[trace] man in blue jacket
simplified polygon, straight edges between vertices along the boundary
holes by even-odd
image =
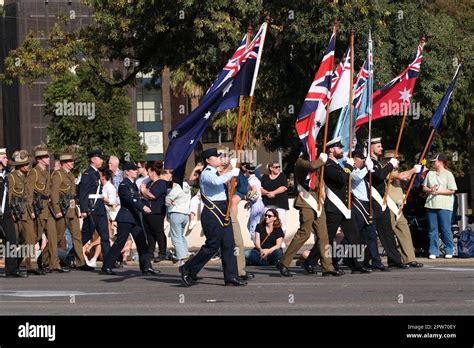
[[[117,232],[117,239],[106,256],[102,267],[101,274],[108,275],[117,275],[112,270],[130,234],[132,235],[136,245],[139,256],[139,264],[143,275],[154,275],[160,272],[152,268],[151,263],[152,254],[148,252],[148,248],[145,233],[142,227],[142,213],[149,214],[152,210],[142,202],[139,196],[138,188],[135,184],[138,167],[133,163],[127,162],[122,166],[125,174],[123,181],[120,183],[118,192],[121,204],[121,207],[117,215],[116,220],[118,225]]]
[[[104,155],[101,149],[97,149],[88,154],[90,165],[82,174],[79,186],[79,200],[81,215],[83,219],[82,234],[82,239],[83,245],[92,239],[93,233],[96,229],[101,239],[102,254],[105,258],[110,249],[109,233],[108,228],[108,224],[105,207],[102,197],[102,186],[100,182],[100,176],[99,171],[104,161]]]

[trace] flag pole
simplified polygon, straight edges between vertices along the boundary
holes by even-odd
[[[408,108],[409,106],[405,105],[404,111],[404,115],[402,121],[401,127],[399,133],[397,142],[394,155],[394,159],[398,157],[398,153],[399,147],[405,124],[407,116]],[[383,204],[384,206],[387,202],[388,195],[390,191],[390,186],[393,179],[392,171],[389,176],[389,178],[383,200]],[[426,41],[425,37],[422,37],[420,44],[422,44]]]
[[[246,116],[246,120],[245,125],[248,125],[248,120],[250,116],[253,99],[253,94],[255,89],[258,72],[262,54],[266,35],[267,29],[271,19],[269,15],[267,15],[266,20],[262,25],[263,29],[261,40],[262,41],[258,52],[252,83],[249,95],[249,100],[247,106]],[[225,220],[229,220],[231,205],[232,201],[232,197],[235,191],[235,187],[236,177],[232,177],[230,184],[229,197],[225,219]],[[244,132],[242,136],[241,142],[239,144],[239,134],[237,133],[234,148],[237,155],[238,153],[237,151],[240,147],[240,150],[243,149],[243,145],[245,141],[246,131],[246,126],[244,126]],[[250,37],[252,28],[249,26],[248,30],[247,45],[247,49],[250,43]],[[239,112],[241,115],[241,109],[242,103],[239,106]],[[239,128],[237,132],[240,132]],[[243,96],[240,97],[243,99]]]
[[[330,92],[331,94],[331,88],[329,88],[329,97],[327,105],[325,122],[325,126],[323,140],[323,148],[321,152],[321,153],[325,153],[326,151],[327,136],[328,132],[329,118],[330,111],[331,97]],[[321,167],[319,184],[318,201],[318,207],[317,205],[318,210],[321,210],[321,206],[323,187],[324,171],[325,167],[324,165]],[[337,16],[334,21],[333,28],[333,33],[335,33],[337,22]]]
[[[400,129],[394,154],[394,158],[398,158],[398,152],[404,128],[407,116],[408,108],[409,107],[405,105],[403,118],[402,121]],[[388,196],[390,190],[390,186],[393,179],[392,170],[389,175],[389,179],[386,188],[383,200],[383,205],[385,206],[387,202]]]
[[[234,143],[234,152],[238,160],[239,156],[238,155],[239,137],[241,132],[241,123],[243,107],[244,96],[240,94],[239,102],[239,106],[237,124]],[[235,189],[236,177],[232,177],[230,184],[229,197],[228,196],[227,210],[225,220],[228,220],[230,215],[230,211],[232,203],[232,197],[234,193]],[[250,46],[251,39],[252,27],[249,24],[247,31],[246,49]]]
[[[349,124],[349,149],[348,158],[352,158],[353,129],[353,82],[354,60],[354,35],[355,31],[353,27],[351,30],[350,43],[351,47],[350,48],[350,61],[351,65],[350,67],[349,100],[349,113],[350,117]],[[348,186],[348,197],[347,206],[349,210],[351,206],[351,194],[352,186],[351,179],[352,175],[349,173]]]
[[[250,116],[252,103],[253,103],[253,97],[254,91],[256,84],[256,79],[258,74],[261,58],[263,52],[263,48],[268,27],[270,25],[271,19],[270,15],[267,15],[265,21],[265,26],[264,30],[262,34],[262,43],[257,56],[256,66],[252,82],[251,89],[248,102],[245,122],[243,130],[242,139],[240,149],[241,151],[245,145],[245,141],[247,140],[247,135]]]
[[[426,143],[418,161],[418,164],[424,164],[426,153],[428,149],[436,130],[435,128],[432,128],[428,139]],[[408,187],[404,196],[398,212],[398,216],[401,213],[406,202],[417,175],[417,173],[416,173],[411,176],[411,178]]]
[[[371,34],[371,30],[369,30],[368,51],[369,79],[367,88],[369,88],[369,92],[368,105],[369,103],[368,112],[368,153],[367,155],[370,159],[371,155],[371,136],[372,112],[373,80],[373,50]],[[369,171],[369,192],[368,196],[369,200],[369,220],[372,220],[373,215],[372,194],[372,173],[373,172]]]

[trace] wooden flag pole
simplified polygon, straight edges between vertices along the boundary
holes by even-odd
[[[408,108],[408,106],[405,106],[404,115],[402,121],[401,127],[399,133],[397,142],[394,155],[394,159],[398,157],[398,152],[404,128],[407,116]],[[393,178],[392,173],[392,171],[389,176],[389,178],[385,192],[385,194],[383,200],[383,205],[386,205],[388,196],[390,190],[390,186]]]
[[[400,215],[407,200],[410,192],[415,180],[417,173],[413,174],[410,180],[408,187],[404,196],[398,212],[398,215]],[[418,164],[423,164],[423,163],[425,159],[426,153],[434,135],[437,129],[433,128],[432,128],[428,139],[418,161]]]
[[[328,101],[326,113],[326,120],[323,141],[323,148],[321,152],[324,153],[326,152],[326,148],[328,129],[329,120],[330,108],[331,99],[328,100]],[[318,205],[318,210],[322,209],[321,208],[321,204],[324,181],[323,181],[325,165],[321,167],[319,184]]]
[[[351,67],[350,67],[349,100],[349,114],[350,118],[349,123],[349,150],[348,157],[352,159],[352,153],[353,131],[353,78],[354,56],[354,35],[355,31],[353,27],[351,30],[350,46],[351,44],[350,51],[350,61]],[[348,185],[348,195],[347,206],[350,211],[351,205],[351,196],[352,184],[351,179],[353,175],[349,174]]]
[[[236,132],[234,143],[234,152],[238,161],[239,138],[241,131],[241,123],[243,107],[244,96],[242,94],[239,99],[239,107]],[[236,177],[232,177],[231,179],[227,207],[226,213],[225,220],[229,219],[232,202],[232,198],[235,191]],[[246,44],[246,48],[250,46],[251,39],[252,28],[250,24],[248,27]]]

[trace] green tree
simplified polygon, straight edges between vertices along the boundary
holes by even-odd
[[[77,69],[75,73],[68,72],[49,86],[45,92],[46,114],[52,117],[48,129],[48,144],[54,154],[58,154],[64,146],[73,144],[78,146],[78,161],[76,166],[77,170],[86,168],[87,162],[87,153],[99,147],[105,152],[106,156],[115,155],[121,158],[127,157],[133,160],[144,160],[145,146],[140,144],[140,138],[138,132],[133,129],[129,121],[130,101],[123,89],[103,84],[87,65]],[[90,112],[85,114],[74,107],[83,103],[88,103],[88,108]]]

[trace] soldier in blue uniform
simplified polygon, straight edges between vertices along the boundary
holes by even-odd
[[[102,267],[101,274],[110,275],[117,275],[112,270],[128,238],[129,234],[133,236],[139,256],[139,263],[141,271],[145,275],[154,275],[160,272],[152,268],[151,263],[152,254],[148,252],[148,247],[146,238],[142,223],[142,213],[149,214],[152,210],[142,202],[139,196],[139,191],[135,183],[138,168],[134,163],[126,162],[123,166],[123,170],[125,174],[122,182],[120,183],[118,192],[121,204],[121,207],[117,215],[116,220],[118,224],[117,235],[117,239],[106,256]]]
[[[96,229],[101,239],[102,252],[104,259],[110,249],[108,225],[106,212],[102,196],[102,186],[100,182],[100,177],[99,170],[102,166],[104,161],[104,155],[101,149],[97,149],[88,154],[90,166],[83,172],[79,186],[79,200],[81,215],[83,219],[82,234],[82,239],[83,245],[92,239],[93,233]]]
[[[238,276],[236,256],[234,254],[235,245],[231,220],[225,220],[228,199],[225,184],[234,176],[238,176],[240,171],[237,167],[220,175],[216,169],[222,165],[221,157],[216,148],[211,148],[206,150],[202,153],[203,161],[207,166],[203,171],[200,177],[200,188],[201,196],[204,206],[201,216],[201,221],[206,241],[197,254],[189,261],[179,268],[183,285],[187,287],[191,286],[192,282],[197,280],[197,275],[204,266],[217,252],[220,248],[221,252],[225,285],[229,285],[238,286],[247,285],[247,282],[240,280]]]

